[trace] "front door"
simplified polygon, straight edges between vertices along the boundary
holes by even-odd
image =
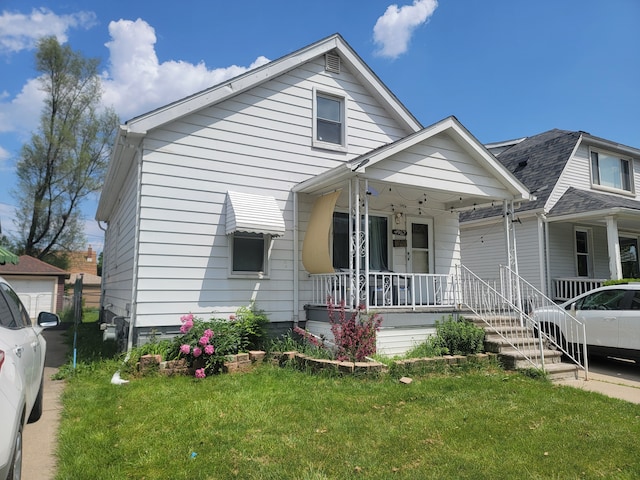
[[[432,223],[430,220],[418,218],[410,218],[408,222],[408,227],[407,264],[408,272],[413,274],[415,300],[416,304],[427,305],[435,302],[435,297],[434,284],[427,275],[419,275],[424,274],[434,273],[433,258],[433,232]]]

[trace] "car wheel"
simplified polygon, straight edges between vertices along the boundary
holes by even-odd
[[[22,432],[23,426],[22,422],[20,422],[16,435],[14,443],[14,450],[11,465],[7,479],[10,480],[20,480],[21,476],[22,462]]]
[[[28,423],[32,423],[37,421],[41,418],[43,411],[43,381],[44,373],[41,379],[39,390],[33,407],[28,419]]]

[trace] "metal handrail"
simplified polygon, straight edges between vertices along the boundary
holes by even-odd
[[[519,293],[519,298],[512,298],[512,302],[521,305],[537,335],[554,348],[561,351],[565,357],[585,371],[585,379],[588,374],[588,364],[586,334],[586,328],[584,323],[579,321],[570,311],[561,307],[539,290],[514,272],[507,266],[500,266],[500,276],[502,285],[509,283],[516,286],[514,290]]]

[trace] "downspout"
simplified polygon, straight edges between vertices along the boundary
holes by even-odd
[[[299,242],[298,223],[298,193],[293,191],[293,263],[292,261],[293,269],[293,307],[292,316],[294,327],[298,327],[299,317],[299,310],[298,306],[299,298],[299,247],[298,240]]]
[[[128,361],[133,345],[133,335],[137,309],[137,297],[139,270],[139,261],[138,257],[139,253],[140,229],[141,207],[141,187],[142,167],[143,147],[142,142],[137,151],[137,159],[138,163],[137,168],[136,208],[135,223],[135,229],[133,271],[131,302],[131,310],[129,313],[130,322],[129,323],[129,331],[127,343],[127,353],[124,361]]]

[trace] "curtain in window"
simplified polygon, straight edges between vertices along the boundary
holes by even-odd
[[[387,219],[384,217],[369,216],[369,267],[371,270],[384,271],[388,270],[387,265]]]

